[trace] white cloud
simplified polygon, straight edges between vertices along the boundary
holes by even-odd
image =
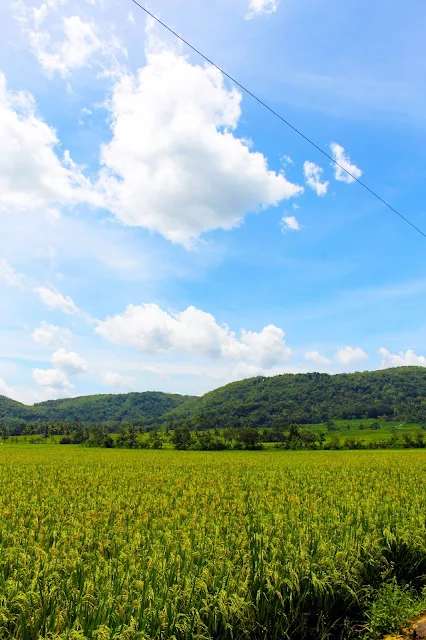
[[[42,321],[40,325],[35,329],[31,335],[31,337],[36,344],[39,344],[45,347],[52,347],[59,343],[68,344],[72,337],[72,333],[68,328],[55,326],[55,325]]]
[[[80,167],[73,163],[67,151],[64,153],[63,162],[59,160],[54,150],[58,142],[55,131],[36,115],[34,98],[26,92],[12,92],[7,89],[5,76],[0,72],[0,213],[45,208],[51,205],[71,205],[83,200],[95,200],[89,189],[89,184],[82,174]]]
[[[287,373],[306,373],[312,371],[312,368],[308,366],[302,366],[297,364],[287,365],[279,364],[269,368],[243,362],[239,362],[236,366],[232,368],[221,365],[212,371],[205,370],[202,375],[217,381],[213,388],[224,385],[230,382],[258,376],[269,377],[280,375]],[[211,390],[211,386],[210,388],[206,390]]]
[[[52,77],[55,72],[59,72],[62,77],[68,77],[72,69],[90,66],[90,60],[97,51],[102,48],[101,42],[94,32],[93,25],[82,21],[78,15],[62,19],[64,39],[59,42],[52,41],[51,33],[46,30],[42,31],[35,28],[29,31],[29,41],[31,49],[48,77]]]
[[[103,195],[106,207],[126,226],[141,226],[160,233],[174,243],[189,245],[204,232],[215,229],[230,229],[240,224],[248,212],[258,212],[302,193],[303,188],[288,181],[283,172],[277,173],[269,169],[266,158],[260,153],[251,151],[246,141],[233,135],[241,114],[241,94],[234,88],[228,90],[218,69],[190,64],[186,59],[149,35],[146,53],[147,65],[139,70],[136,75],[123,75],[113,88],[108,106],[111,113],[112,140],[101,148],[102,169],[98,189]]]
[[[270,367],[288,359],[291,355],[291,350],[285,343],[284,339],[285,335],[283,330],[273,325],[268,325],[259,332],[246,331],[245,328],[241,330],[242,353],[240,357],[243,359],[247,358],[256,362],[264,367]]]
[[[294,216],[284,216],[281,220],[281,228],[282,232],[284,232],[288,230],[296,231],[300,231],[301,229],[300,225],[296,217]]]
[[[322,355],[317,351],[315,351],[305,352],[304,357],[305,359],[312,362],[316,364],[327,364],[332,363],[330,359]]]
[[[44,305],[51,309],[57,309],[67,314],[77,313],[79,310],[70,296],[65,296],[56,289],[51,286],[47,287],[42,286],[34,288],[34,290],[39,296]]]
[[[262,367],[245,363],[238,363],[231,373],[231,379],[240,380],[248,378],[260,376],[264,376],[267,370]]]
[[[5,379],[0,378],[0,394],[9,398],[14,398],[15,394],[14,390],[9,387],[4,380]]]
[[[70,374],[76,374],[86,372],[89,368],[88,364],[80,355],[75,352],[68,352],[63,348],[59,348],[52,356],[52,363],[54,367],[61,369],[65,371]]]
[[[116,372],[109,371],[101,374],[101,380],[104,385],[115,388],[128,389],[132,389],[132,383],[134,379],[126,376],[121,375],[120,373]]]
[[[364,360],[368,359],[368,355],[359,347],[346,346],[337,350],[334,359],[339,363],[344,365],[348,365],[358,361]]]
[[[345,151],[344,147],[334,142],[330,146],[332,151],[333,159],[341,166],[338,166],[333,163],[331,165],[335,171],[335,179],[338,181],[344,182],[349,184],[360,178],[363,172],[356,165],[351,163],[349,156]],[[350,176],[347,172],[351,174]]]
[[[321,176],[324,170],[313,162],[305,161],[303,167],[306,183],[309,187],[315,191],[318,196],[324,196],[326,195],[329,183],[329,181],[321,182]]]
[[[0,257],[0,282],[3,282],[6,286],[10,287],[23,288],[24,276],[15,271],[13,267],[4,259]]]
[[[59,387],[64,388],[73,388],[73,386],[68,380],[65,374],[61,371],[57,369],[41,369],[37,368],[32,370],[32,377],[35,382],[41,386],[55,388]]]
[[[72,395],[68,388],[55,387],[45,386],[43,389],[43,400],[53,400],[63,398],[71,397]],[[74,388],[71,384],[70,388]],[[36,400],[39,401],[41,400]]]
[[[95,64],[103,70],[103,75],[112,75],[118,72],[120,67],[115,55],[120,51],[125,57],[128,53],[122,47],[115,36],[101,37],[98,27],[92,22],[86,22],[79,15],[63,16],[57,10],[59,4],[66,4],[50,0],[37,8],[21,0],[17,0],[12,4],[14,17],[19,23],[23,33],[28,39],[30,49],[37,59],[45,74],[50,78],[57,72],[64,78],[68,77],[73,70],[91,66]]]
[[[285,334],[281,329],[273,325],[266,326],[260,333],[242,330],[240,339],[225,325],[218,325],[214,317],[210,314],[193,307],[188,307],[185,311],[178,313],[163,310],[155,304],[147,304],[140,306],[129,305],[123,314],[110,317],[99,324],[94,332],[114,343],[138,348],[150,353],[165,353],[173,351],[188,355],[246,361],[263,366],[269,366],[285,360],[292,354],[285,342]]]
[[[405,353],[393,354],[384,348],[380,348],[379,353],[382,357],[380,368],[387,368],[403,366],[421,366],[426,367],[426,357],[424,356],[416,355],[412,349],[407,350]]]
[[[250,0],[249,5],[249,11],[246,16],[246,19],[250,19],[257,15],[264,14],[271,14],[277,11],[278,5],[278,0]]]
[[[0,378],[0,394],[19,402],[29,405],[47,400],[71,396],[69,388],[59,387],[56,388],[47,386],[42,386],[35,390],[29,390],[27,385],[23,388],[19,388],[14,389],[8,386],[3,379]]]

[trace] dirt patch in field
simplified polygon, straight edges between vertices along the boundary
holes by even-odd
[[[385,636],[383,640],[419,640],[426,639],[426,613],[413,619],[408,627],[404,629],[402,634],[392,635],[390,634]]]

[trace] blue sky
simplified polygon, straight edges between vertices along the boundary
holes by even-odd
[[[95,393],[158,390],[198,394],[246,376],[309,371],[346,372],[407,364],[426,366],[424,239],[268,112],[147,18],[130,0],[50,0],[44,4],[30,0],[0,6],[0,280],[0,393],[30,403],[52,398]],[[361,1],[353,6],[330,0],[223,0],[180,2],[157,0],[147,7],[359,176],[420,228],[426,228],[423,192],[426,172],[425,53],[426,6],[417,0],[407,7]]]

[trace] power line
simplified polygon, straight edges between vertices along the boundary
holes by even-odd
[[[349,171],[319,146],[261,99],[225,71],[194,46],[192,45],[181,36],[142,5],[136,0],[130,0],[139,8],[201,57],[218,70],[226,77],[290,128],[312,146],[348,175],[365,189],[426,239],[426,234],[413,223],[393,207],[379,195],[358,178]]]

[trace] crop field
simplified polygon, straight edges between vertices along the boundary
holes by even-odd
[[[407,617],[425,608],[426,554],[426,451],[288,452],[267,450],[259,452],[202,452],[107,450],[21,444],[0,446],[0,639],[34,640],[45,638],[110,640],[187,639],[374,638],[397,627]]]

